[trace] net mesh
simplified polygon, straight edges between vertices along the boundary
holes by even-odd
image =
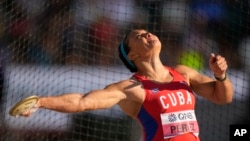
[[[248,12],[249,4],[247,0],[238,1],[232,0],[221,1],[205,0],[201,1],[197,0],[117,0],[113,1],[105,0],[52,0],[48,1],[38,0],[0,0],[0,7],[0,109],[0,141],[24,141],[29,140],[46,141],[55,140],[80,141],[137,141],[141,140],[141,128],[138,123],[126,115],[116,106],[109,109],[73,114],[60,113],[41,109],[29,118],[13,118],[8,115],[8,111],[14,103],[28,96],[35,94],[43,96],[74,92],[85,93],[91,90],[102,88],[108,84],[130,77],[131,73],[124,67],[118,57],[117,48],[124,35],[129,31],[136,28],[146,29],[158,36],[162,43],[161,59],[164,64],[172,66],[178,63],[184,64],[194,68],[202,73],[212,76],[208,66],[208,59],[211,52],[225,56],[229,65],[228,75],[232,80],[235,89],[233,103],[225,106],[219,106],[209,102],[203,98],[197,97],[196,112],[201,131],[200,138],[204,141],[229,141],[229,124],[249,123],[249,102],[249,93],[250,51],[249,16]]]

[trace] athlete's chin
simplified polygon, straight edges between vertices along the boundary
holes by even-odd
[[[154,44],[153,43],[152,48],[161,48],[161,44],[162,43],[158,42]]]
[[[149,42],[149,46],[152,48],[159,47],[161,46],[161,42],[160,42],[157,40],[152,40]]]

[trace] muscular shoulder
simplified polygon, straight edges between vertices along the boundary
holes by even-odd
[[[114,87],[126,95],[128,101],[129,100],[140,102],[143,101],[144,97],[145,96],[141,94],[145,91],[144,90],[142,86],[141,82],[140,82],[136,79],[132,77],[132,78],[125,80],[120,81],[116,83],[114,83],[107,87]]]
[[[144,90],[142,86],[141,82],[138,81],[134,78],[130,78],[132,79],[124,80],[123,80],[115,84],[113,85],[115,85],[121,89],[126,96],[126,99],[124,99],[118,103],[121,109],[130,116],[135,118],[137,115],[145,98]]]
[[[186,72],[191,70],[192,72],[192,69],[190,67],[183,65],[177,65],[174,67],[174,71],[175,70],[180,73],[188,73]]]
[[[182,74],[184,74],[188,76],[190,78],[192,78],[198,75],[199,73],[199,72],[192,68],[184,65],[176,65],[174,68],[176,71]]]
[[[200,84],[205,84],[209,82],[213,82],[214,80],[211,78],[207,76],[202,74],[196,70],[190,67],[183,65],[177,65],[175,68],[175,70],[184,75],[189,82],[191,86],[196,87],[198,87],[202,85]]]
[[[124,89],[130,88],[132,87],[128,87],[135,84],[136,83],[138,83],[135,79],[131,78],[130,79],[122,80],[108,85],[107,88],[111,88]]]
[[[199,81],[197,80],[201,78],[201,77],[200,73],[194,69],[190,67],[183,65],[177,65],[174,67],[174,71],[175,70],[184,76],[188,82],[189,83],[191,83],[193,81]]]
[[[140,84],[137,80],[133,78],[128,78],[130,79],[123,80],[110,84],[105,87],[105,90],[110,90],[115,91],[113,90],[119,91],[125,94],[131,93],[131,91],[132,91],[137,87],[135,86],[139,86]]]

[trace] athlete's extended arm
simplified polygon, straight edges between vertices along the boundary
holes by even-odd
[[[40,97],[35,107],[36,108],[42,108],[60,112],[68,113],[72,113],[85,111],[89,110],[102,109],[108,108],[113,106],[122,100],[126,98],[126,94],[122,92],[121,88],[119,88],[119,84],[111,84],[104,88],[105,89],[95,90],[91,91],[85,94],[75,93],[64,94],[56,96],[52,96]],[[28,111],[24,113],[23,112],[22,116],[30,116],[32,112],[33,111]]]
[[[215,56],[214,54],[211,54],[209,61],[210,68],[212,72],[213,72],[215,76],[222,80],[223,81],[216,80],[210,77],[203,75],[199,73],[195,70],[191,68],[183,66],[179,67],[177,67],[177,70],[181,70],[182,73],[187,73],[189,82],[192,88],[197,94],[210,100],[218,104],[226,104],[231,102],[233,97],[233,86],[229,77],[225,75],[228,67],[225,58],[219,55]],[[225,79],[225,80],[222,79],[226,78]]]

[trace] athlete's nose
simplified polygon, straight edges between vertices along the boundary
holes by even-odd
[[[147,33],[146,36],[146,38],[150,38],[151,37],[151,33]]]
[[[146,38],[149,39],[152,35],[152,34],[148,32],[147,34],[146,32]]]

